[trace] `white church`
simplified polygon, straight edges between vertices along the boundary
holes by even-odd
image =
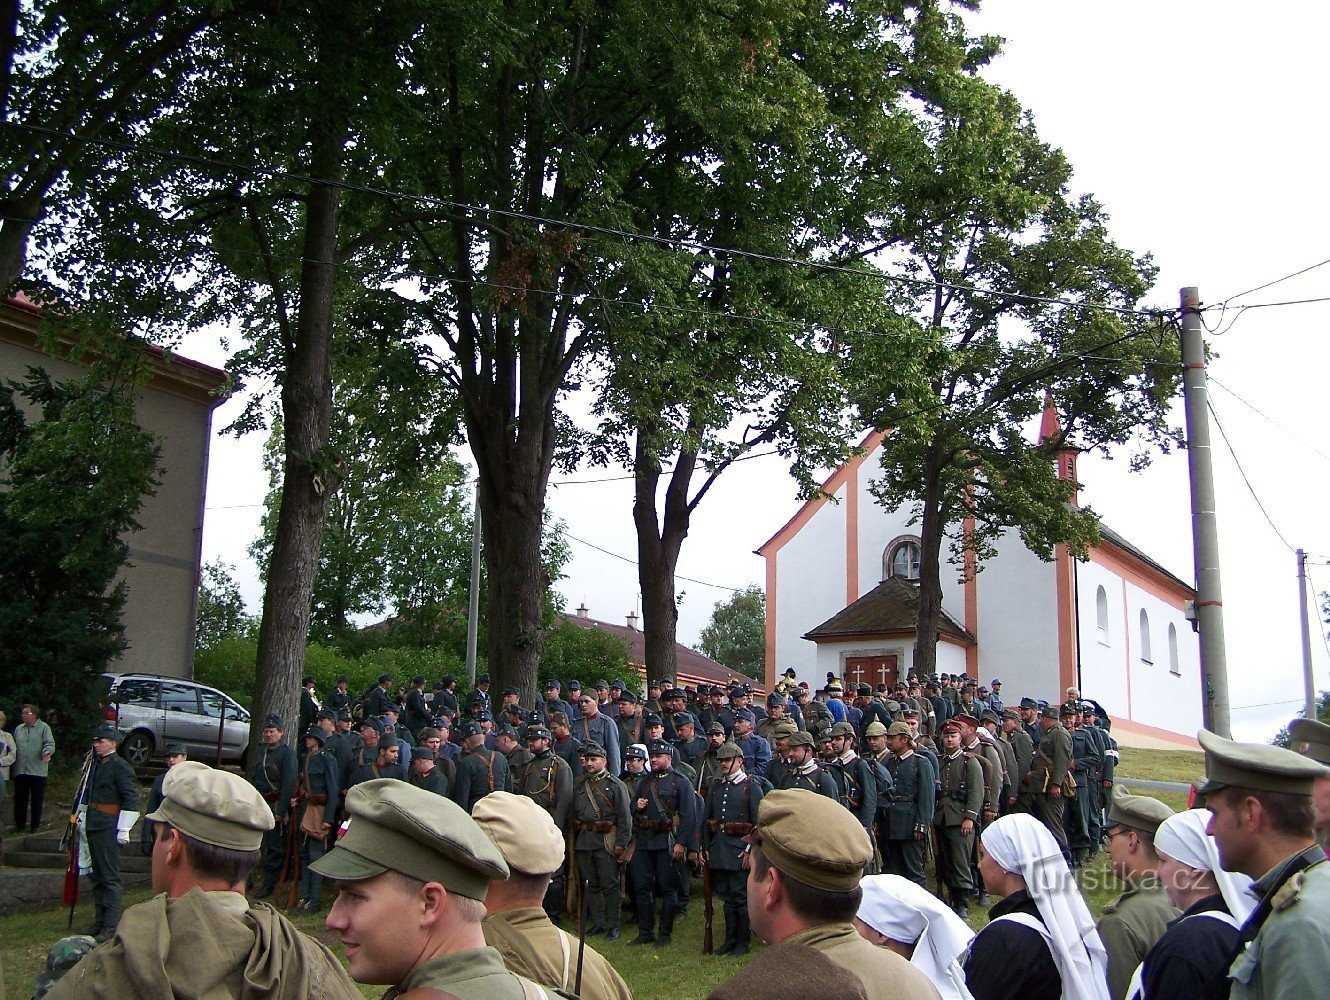
[[[1027,696],[1060,704],[1068,686],[1101,703],[1113,720],[1113,735],[1124,745],[1198,749],[1194,735],[1204,722],[1198,639],[1187,615],[1195,590],[1103,524],[1100,543],[1082,561],[1059,545],[1053,562],[1042,561],[1010,530],[999,541],[996,555],[964,583],[945,565],[942,574],[944,616],[939,628],[937,671],[971,676],[986,685],[1000,679],[1008,707]],[[913,663],[920,545],[909,507],[886,511],[871,495],[868,484],[882,473],[877,456],[883,436],[875,431],[861,443],[862,452],[838,469],[821,487],[826,496],[808,502],[756,552],[766,563],[766,675],[768,687],[788,668],[817,690],[830,672],[848,683],[891,683],[910,674]],[[1057,458],[1060,477],[1075,478],[1075,452],[1069,449]],[[1041,436],[1057,432],[1055,412],[1046,411]]]

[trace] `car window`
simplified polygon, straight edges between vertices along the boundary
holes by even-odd
[[[168,682],[162,684],[162,701],[163,709],[168,712],[182,712],[192,714],[199,714],[198,689],[188,685]]]
[[[227,718],[236,719],[236,712],[234,707],[229,705],[224,697],[218,692],[207,690],[199,690],[199,696],[202,708],[202,714],[213,719],[221,718],[223,706],[227,707]]]
[[[161,684],[154,680],[130,679],[122,681],[116,688],[111,700],[117,703],[139,707],[155,709],[158,703],[158,696]]]

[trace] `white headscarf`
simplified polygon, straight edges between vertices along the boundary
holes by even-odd
[[[928,977],[945,1000],[972,1000],[960,959],[975,934],[949,907],[927,890],[898,875],[885,874],[865,877],[860,881],[863,897],[857,917],[874,930],[893,941],[916,945],[910,962]]]
[[[1053,957],[1062,980],[1062,997],[1066,1000],[1108,1000],[1106,952],[1086,904],[1054,838],[1040,822],[1028,814],[1010,814],[1000,818],[982,831],[981,840],[985,850],[1001,868],[1022,877],[1052,940]]]
[[[1191,868],[1212,873],[1230,913],[1242,923],[1256,906],[1256,900],[1248,892],[1253,880],[1243,874],[1224,871],[1221,866],[1215,839],[1205,833],[1212,814],[1208,809],[1190,809],[1173,815],[1163,822],[1156,832],[1154,845],[1157,852]]]

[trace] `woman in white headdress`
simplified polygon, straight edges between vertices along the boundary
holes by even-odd
[[[944,1000],[972,1000],[960,960],[974,936],[973,931],[940,899],[917,884],[897,875],[886,874],[865,877],[860,884],[863,895],[854,923],[861,936],[873,943],[902,955],[931,980]]]
[[[1074,878],[1054,838],[1040,822],[1027,814],[1011,814],[1000,818],[982,832],[979,868],[989,892],[1003,896],[989,911],[990,923],[975,936],[964,964],[967,985],[976,1000],[1108,1000],[1105,950]]]
[[[1173,906],[1182,911],[1146,955],[1129,988],[1128,997],[1200,1000],[1229,997],[1229,984],[1226,971],[1240,939],[1239,929],[1257,902],[1248,891],[1252,883],[1248,876],[1222,871],[1215,840],[1205,833],[1212,813],[1205,809],[1192,809],[1172,815],[1160,826],[1155,837],[1155,849],[1160,861],[1157,873]]]

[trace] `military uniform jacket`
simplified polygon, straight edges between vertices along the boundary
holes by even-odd
[[[780,783],[775,786],[781,789],[799,788],[815,792],[839,800],[839,788],[835,780],[827,770],[815,762],[813,769],[805,773],[793,768],[786,767],[782,773]]]
[[[1072,748],[1070,735],[1060,723],[1045,732],[1042,740],[1037,744],[1028,777],[1028,790],[1036,794],[1045,793],[1053,786],[1063,784],[1072,762]]]
[[[1129,880],[1126,892],[1103,908],[1097,930],[1107,952],[1109,993],[1112,1000],[1124,1000],[1133,974],[1153,945],[1163,936],[1169,924],[1181,914],[1169,903],[1162,884],[1152,875],[1138,882]]]
[[[423,690],[413,687],[407,691],[402,722],[404,727],[415,734],[432,723],[432,717],[427,706]]]
[[[997,747],[981,739],[976,739],[975,743],[965,748],[965,752],[981,760],[984,785],[984,810],[995,813],[999,811],[1004,769],[1002,755]]]
[[[772,756],[771,746],[766,739],[751,733],[747,738],[740,740],[735,738],[734,743],[743,751],[745,771],[752,776],[764,777],[771,762]]]
[[[714,749],[707,749],[699,759],[696,766],[697,776],[695,784],[699,792],[705,796],[709,792],[712,782],[722,777],[719,766],[719,762]]]
[[[524,907],[488,915],[481,924],[486,944],[498,951],[506,968],[541,985],[571,992],[576,984],[580,940],[555,926],[541,907]],[[584,950],[579,1000],[633,1000],[628,986],[605,958],[588,945]]]
[[[336,759],[326,749],[315,753],[310,753],[305,756],[300,774],[299,789],[303,808],[309,808],[312,804],[307,800],[307,796],[322,796],[326,799],[323,804],[317,807],[322,813],[323,821],[331,825],[335,823],[340,791],[339,774]]]
[[[1021,729],[1028,736],[1031,741],[1032,747],[1038,747],[1044,736],[1043,729],[1037,721],[1034,723],[1021,722]]]
[[[945,826],[959,826],[965,819],[978,820],[984,804],[983,791],[983,772],[979,760],[961,750],[955,756],[943,756],[939,781],[939,794],[935,811],[934,824]]]
[[[1314,846],[1278,866],[1255,883],[1254,889],[1271,899],[1270,914],[1262,923],[1254,939],[1230,966],[1229,975],[1232,1000],[1253,1000],[1257,998],[1285,998],[1295,1000],[1325,995],[1327,972],[1330,967],[1330,864],[1320,846]],[[1285,870],[1297,857],[1312,860],[1312,865],[1286,879]]]
[[[433,988],[459,1000],[525,1000],[529,994],[523,984],[524,978],[506,969],[499,951],[487,946],[452,953],[423,963],[410,971],[399,984],[383,993],[382,1000],[393,1000],[415,989]],[[572,996],[568,993],[531,984],[537,995]]]
[[[349,693],[342,690],[339,687],[335,686],[327,691],[324,700],[325,707],[333,712],[340,713],[342,709],[350,709],[351,699]]]
[[[824,703],[814,700],[810,700],[807,706],[802,709],[806,726],[808,732],[816,734],[828,729],[835,723],[831,712]]]
[[[610,831],[596,832],[593,828],[579,829],[584,825],[609,822],[614,825],[615,845],[626,848],[633,837],[632,815],[629,789],[620,779],[606,772],[599,777],[593,777],[583,772],[575,783],[570,811],[572,821],[578,826],[574,841],[574,850],[603,850],[605,834]]]
[[[413,769],[409,774],[408,779],[409,783],[424,790],[437,794],[444,797],[449,797],[450,786],[446,772],[437,764],[423,775],[416,773]]]
[[[289,802],[295,793],[297,767],[295,755],[291,748],[283,744],[273,747],[263,744],[254,753],[249,778],[251,783],[269,803],[275,817],[282,818],[287,814]]]
[[[622,759],[618,737],[617,721],[602,713],[592,718],[583,717],[570,722],[571,733],[584,744],[589,741],[597,742],[605,751],[607,758],[607,769],[614,773],[622,767]]]
[[[691,767],[696,773],[699,769],[700,761],[708,747],[707,741],[695,736],[692,741],[678,741],[675,745],[679,760]]]
[[[724,777],[713,782],[703,807],[703,842],[709,853],[709,867],[720,870],[737,871],[741,869],[741,859],[747,846],[743,839],[756,823],[758,807],[764,795],[761,785],[750,776],[745,775],[743,780],[736,782]],[[739,828],[732,824],[743,824]]]
[[[394,704],[392,698],[381,686],[376,684],[369,689],[363,701],[363,711],[366,718],[381,716]]]
[[[1001,784],[1011,795],[1015,795],[1018,788],[1019,766],[1014,749],[1010,743],[1001,737],[996,738],[996,747],[1002,756],[1003,764],[1003,778]]]
[[[102,759],[93,754],[93,762],[81,802],[87,805],[86,828],[88,832],[115,830],[118,825],[118,812],[124,810],[137,810],[141,802],[132,766],[115,751]],[[96,808],[100,805],[115,809],[109,812]]]
[[[696,851],[700,847],[698,796],[692,784],[673,771],[649,772],[638,784],[633,793],[633,816],[639,850],[668,850],[676,843],[683,844],[688,851]]]
[[[506,759],[496,751],[480,747],[463,755],[457,762],[457,779],[451,795],[452,799],[469,813],[481,798],[494,791],[513,791],[511,773]]]
[[[391,778],[406,781],[408,776],[407,768],[400,764],[381,766],[377,765],[377,755],[366,763],[354,766],[348,779],[347,789],[361,783],[378,778]]]
[[[1010,746],[1016,762],[1016,772],[1012,782],[1013,788],[1018,791],[1026,787],[1026,778],[1030,769],[1034,753],[1034,745],[1030,738],[1023,728],[1019,727],[1004,737]]]
[[[620,716],[614,720],[621,749],[625,749],[633,744],[646,742],[645,734],[646,730],[644,713],[637,711],[631,718]]]
[[[1079,728],[1069,733],[1073,756],[1073,771],[1078,788],[1086,788],[1092,781],[1097,783],[1102,761],[1097,740],[1088,730]]]
[[[341,777],[345,789],[353,768],[364,762],[365,755],[363,752],[364,744],[358,732],[347,732],[339,741],[335,751]]]
[[[573,795],[573,778],[571,770],[565,761],[550,750],[530,760],[521,772],[520,779],[514,786],[514,792],[530,797],[549,813],[560,831],[566,831],[568,814]]]
[[[889,840],[913,840],[916,827],[931,825],[936,799],[936,775],[928,759],[917,753],[912,753],[905,758],[889,757],[886,766],[893,776],[894,786],[890,802],[879,810],[885,821],[879,828]]]
[[[562,711],[570,723],[576,719],[578,714],[568,702],[561,698],[553,699],[540,699],[537,704],[537,712],[541,722],[548,726],[553,713]]]
[[[468,716],[473,716],[480,711],[491,712],[491,700],[488,693],[477,688],[468,692],[465,701],[465,709]]]
[[[871,830],[877,809],[877,781],[870,763],[856,754],[848,761],[828,761],[826,767],[837,784],[839,802],[853,813],[866,830]]]
[[[582,742],[571,736],[562,742],[556,740],[553,745],[554,752],[569,764],[571,770],[577,772],[581,770],[581,759],[580,755]]]

